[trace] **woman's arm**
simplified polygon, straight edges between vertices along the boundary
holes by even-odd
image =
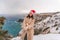
[[[25,17],[22,24],[22,28],[23,28],[27,25],[25,23],[26,21],[26,17]]]
[[[23,22],[22,25],[22,29],[27,30],[28,29],[26,21],[27,21],[27,18],[25,17]]]
[[[34,18],[30,24],[29,23],[28,29],[30,29],[34,27],[35,20]]]

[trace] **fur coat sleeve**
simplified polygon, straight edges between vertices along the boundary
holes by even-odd
[[[26,24],[26,17],[25,17],[22,24],[22,28],[24,29],[26,25],[25,22]]]
[[[22,28],[26,30],[29,29],[33,28],[35,20],[36,19],[29,19],[25,17],[22,25]],[[28,25],[28,23],[29,23],[29,24]]]
[[[28,29],[30,29],[34,28],[34,24],[35,20],[34,18],[28,26]]]

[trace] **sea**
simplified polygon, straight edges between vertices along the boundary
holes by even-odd
[[[13,35],[11,36],[16,37],[19,33],[21,29],[21,22],[17,22],[17,19],[19,18],[6,18],[5,22],[4,20],[4,26],[3,24],[2,30],[6,31],[4,30],[8,31],[8,34]]]

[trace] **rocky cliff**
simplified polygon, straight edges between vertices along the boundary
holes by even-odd
[[[35,29],[35,35],[38,34],[42,34],[55,33],[60,33],[60,13],[58,12],[53,12],[55,13],[50,14],[52,13],[48,13],[37,15],[36,15],[35,19],[36,17],[35,27],[34,25]]]

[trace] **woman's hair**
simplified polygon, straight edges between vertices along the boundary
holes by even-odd
[[[28,13],[27,18],[31,18],[34,19],[33,14],[31,17]]]

